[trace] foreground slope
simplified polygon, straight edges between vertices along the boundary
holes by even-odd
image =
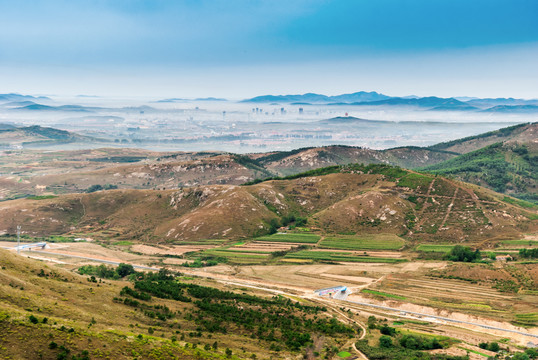
[[[424,175],[384,165],[351,165],[342,167],[334,166],[280,180],[273,180],[247,186],[213,185],[162,191],[142,190],[121,190],[101,191],[90,194],[74,194],[51,198],[21,199],[0,203],[0,233],[14,234],[17,224],[22,225],[24,233],[34,236],[75,233],[103,234],[107,237],[132,238],[155,242],[172,242],[191,241],[212,238],[246,238],[266,234],[276,225],[284,223],[284,217],[291,215],[306,217],[309,226],[331,233],[389,233],[407,236],[411,239],[455,242],[468,239],[481,240],[497,236],[515,236],[536,228],[538,210],[521,207],[513,201],[503,200],[503,196],[486,189],[430,175]]]
[[[354,337],[356,331],[329,315],[326,308],[298,303],[282,297],[259,296],[255,289],[247,294],[243,287],[239,293],[233,285],[221,285],[207,280],[187,278],[163,269],[156,273],[134,273],[132,269],[120,275],[119,268],[107,270],[120,276],[124,276],[124,280],[104,280],[83,276],[2,250],[0,250],[0,329],[0,359],[75,359],[82,360],[99,358],[130,359],[193,359],[254,358],[272,356],[283,358],[296,358],[313,346],[314,341],[320,348],[331,348]],[[130,281],[125,280],[129,273],[133,274]]]

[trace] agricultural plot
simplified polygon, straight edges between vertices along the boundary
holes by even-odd
[[[533,327],[537,325],[538,325],[538,313],[533,313],[515,314],[516,319],[515,323],[525,326]]]
[[[316,243],[320,240],[320,236],[315,234],[301,233],[278,233],[272,235],[259,237],[259,238],[255,239],[259,241],[274,242],[299,243],[308,243],[312,244]]]
[[[393,234],[364,234],[366,235],[354,236],[349,236],[327,237],[320,243],[319,247],[328,249],[351,250],[397,250],[404,246],[405,242],[403,239]]]
[[[512,246],[518,246],[533,247],[538,246],[538,241],[532,240],[520,239],[522,240],[507,240],[501,241],[502,246],[503,245]]]
[[[284,251],[288,250],[299,245],[292,243],[269,242],[257,241],[252,242],[240,245],[235,245],[227,248],[228,251],[244,252],[261,253],[269,253],[277,251]]]
[[[242,264],[254,264],[261,263],[269,259],[269,253],[265,253],[259,252],[258,253],[246,252],[228,251],[228,249],[212,249],[210,250],[206,250],[201,253],[202,256],[210,256],[220,258],[226,258],[229,263]]]
[[[501,320],[514,322],[527,320],[531,322],[536,319],[530,314],[516,315],[514,305],[518,295],[499,291],[487,285],[477,284],[465,280],[422,277],[418,277],[401,274],[394,274],[361,293],[371,296],[379,296],[396,299],[401,296],[406,302],[443,309],[450,309],[471,314],[491,317]],[[530,295],[526,301],[535,301]]]
[[[403,259],[391,258],[386,258],[363,256],[358,256],[353,253],[349,252],[316,251],[308,250],[303,250],[296,252],[287,254],[284,258],[291,259],[306,259],[318,261],[350,262],[358,262],[381,263],[394,263],[407,261]]]
[[[416,247],[416,251],[425,252],[432,252],[449,253],[454,246],[454,245],[433,244],[422,244]]]

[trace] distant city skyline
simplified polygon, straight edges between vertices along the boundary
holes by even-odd
[[[268,1],[231,0],[197,1],[134,0],[100,1],[36,0],[23,2],[0,0],[0,93],[12,92],[66,96],[81,94],[108,96],[181,97],[192,98],[209,96],[239,99],[268,94],[297,94],[311,92],[333,95],[361,91],[377,91],[391,96],[490,97],[538,98],[538,2],[530,0],[438,0],[375,0],[308,0]]]

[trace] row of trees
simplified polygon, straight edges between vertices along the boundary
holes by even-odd
[[[119,279],[135,273],[134,267],[130,264],[120,263],[117,267],[113,267],[104,265],[104,264],[96,266],[92,265],[87,265],[81,266],[78,270],[79,274],[86,275],[96,276],[103,279]]]
[[[535,249],[520,249],[519,252],[519,256],[523,257],[524,258],[538,258],[538,248],[533,248]]]

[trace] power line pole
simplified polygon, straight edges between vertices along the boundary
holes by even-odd
[[[17,249],[17,253],[20,254],[20,234],[21,226],[19,225],[17,225],[17,242],[18,244]]]

